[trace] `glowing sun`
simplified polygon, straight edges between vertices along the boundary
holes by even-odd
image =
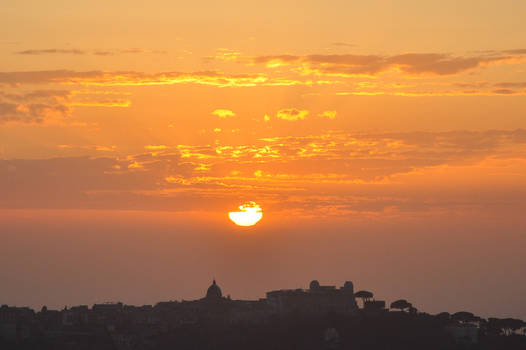
[[[263,216],[262,211],[259,205],[251,201],[239,206],[240,211],[235,211],[227,213],[229,217],[237,226],[252,226],[259,222]]]

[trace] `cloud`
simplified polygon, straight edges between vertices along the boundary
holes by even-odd
[[[495,83],[494,85],[495,87],[504,88],[525,88],[526,90],[526,82],[502,82],[498,83]]]
[[[428,91],[423,90],[421,91],[341,91],[336,93],[336,95],[343,96],[370,96],[387,95],[403,97],[422,97],[467,96],[526,96],[526,91],[518,91],[510,89],[496,89],[492,90],[457,90],[435,91],[430,90]]]
[[[217,109],[212,112],[213,116],[214,115],[224,119],[225,118],[233,117],[236,115],[233,111],[226,109]]]
[[[133,54],[142,53],[148,52],[146,50],[139,48],[132,48],[128,49],[124,49],[119,51],[121,53],[129,53]]]
[[[53,54],[65,54],[82,55],[87,54],[87,52],[82,50],[74,49],[28,49],[30,50],[26,50],[15,52],[15,54],[24,55],[34,55]]]
[[[511,54],[520,55],[526,54],[526,49],[514,49],[510,50],[506,50],[503,52]]]
[[[397,71],[409,76],[428,75],[444,76],[457,74],[492,64],[500,64],[507,63],[514,64],[525,61],[523,50],[501,51],[491,55],[459,56],[443,53],[410,53],[394,55],[374,55],[340,54],[287,55],[262,56],[252,57],[250,61],[254,64],[263,64],[269,67],[276,67],[295,64],[299,66],[293,70],[302,74],[312,74],[347,77],[358,76],[375,76],[390,71]]]
[[[93,52],[93,55],[100,56],[112,56],[116,54],[114,51],[106,50],[97,50]]]
[[[309,212],[319,209],[322,216],[328,210],[334,215],[371,212],[382,213],[388,208],[402,211],[427,211],[437,207],[456,208],[491,206],[525,205],[523,187],[526,183],[526,130],[383,133],[332,133],[299,137],[281,137],[262,139],[250,144],[220,144],[197,146],[185,145],[121,157],[75,157],[29,160],[0,160],[0,208],[78,208],[186,210],[207,208],[216,203],[246,196],[256,196],[276,208],[287,202],[287,209]],[[79,147],[91,150],[112,152],[113,148],[93,145],[59,145],[60,150]]]
[[[269,68],[284,66],[291,66],[286,70],[273,70],[269,72],[231,74],[213,70],[190,72],[169,71],[153,73],[134,71],[77,71],[67,70],[8,72],[0,72],[0,85],[11,86],[46,84],[90,86],[126,86],[194,84],[222,87],[285,86],[308,86],[340,84],[345,83],[334,77],[353,78],[360,77],[375,78],[384,73],[397,73],[412,78],[419,76],[447,76],[456,75],[491,65],[504,64],[517,64],[526,60],[526,55],[521,49],[480,53],[469,55],[456,55],[445,53],[411,53],[391,55],[333,54],[292,55],[288,54],[244,57],[235,51],[224,49],[217,51],[222,60],[242,62],[251,65],[264,65]],[[481,94],[492,95],[523,95],[519,85],[512,87],[496,87],[491,90],[474,89],[456,90],[451,88],[438,94],[443,95]],[[345,92],[352,94],[370,95],[379,94],[391,94],[403,96],[425,96],[437,94],[433,89],[429,90],[420,88],[415,91],[404,91],[396,87],[397,91],[366,89],[362,86],[354,91],[348,88]],[[118,51],[99,50],[92,52],[102,55],[110,55],[116,53],[129,53],[154,52],[146,49],[127,49]],[[112,101],[107,100],[104,105],[127,106],[126,100]],[[57,49],[49,49],[44,52],[62,52]],[[40,54],[34,50],[31,54]]]
[[[168,148],[168,146],[164,145],[146,145],[144,148],[149,151],[157,151],[164,150]]]
[[[399,69],[403,72],[416,75],[423,74],[451,75],[494,63],[499,63],[510,59],[510,57],[501,55],[486,57],[488,56],[463,57],[453,56],[446,54],[440,54],[432,53],[430,54],[405,54],[393,56],[387,59],[388,62]]]
[[[226,74],[215,71],[204,71],[187,73],[183,72],[171,72],[149,73],[129,71],[117,71],[113,72],[101,71],[86,71],[82,72],[67,70],[54,70],[52,71],[8,72],[0,72],[0,85],[15,86],[23,85],[40,84],[82,85],[89,86],[133,86],[154,85],[193,84],[208,85],[222,87],[276,86],[286,86],[302,84],[307,85],[313,85],[312,80],[307,82],[296,80],[276,78],[272,79],[263,74]]]
[[[284,120],[291,121],[304,120],[308,114],[309,112],[306,110],[299,110],[295,108],[289,108],[287,109],[282,109],[277,112],[276,117],[276,118]]]
[[[0,92],[0,124],[7,122],[34,123],[41,123],[47,120],[54,119],[61,119],[69,116],[71,111],[71,107],[77,107],[81,106],[86,107],[128,107],[131,103],[127,98],[119,97],[120,93],[100,91],[64,90],[37,90],[28,92],[18,93]]]
[[[116,146],[91,145],[75,145],[65,144],[61,144],[56,146],[57,149],[66,150],[91,150],[99,152],[113,152],[116,150]]]
[[[166,51],[158,50],[152,50],[139,48],[135,48],[112,50],[99,50],[101,49],[93,50],[65,49],[60,49],[52,48],[50,49],[31,49],[14,52],[15,54],[22,55],[37,55],[58,54],[85,55],[92,54],[90,55],[107,56],[111,56],[119,54],[132,54],[149,53],[153,53],[157,54],[166,53]]]
[[[414,53],[391,56],[359,55],[314,55],[306,56],[303,60],[306,65],[306,69],[320,74],[349,76],[358,75],[365,75],[374,76],[392,70],[397,70],[407,75],[453,75],[483,66],[492,63],[502,62],[508,60],[510,56],[502,56],[488,57],[484,56],[474,57],[459,57],[446,54],[439,54],[433,53],[425,54]]]
[[[78,99],[75,101],[71,101],[67,106],[86,107],[128,107],[131,105],[131,101],[127,99],[113,98],[105,98],[107,99],[87,100],[82,101]]]
[[[285,55],[263,56],[258,56],[251,58],[251,64],[263,64],[267,66],[272,68],[281,66],[290,65],[299,61],[301,57],[299,56],[291,55],[283,54]]]
[[[333,92],[340,96],[356,95],[357,96],[367,96],[384,95],[414,97],[429,96],[522,96],[526,95],[526,82],[490,82],[486,81],[441,83],[432,81],[400,83],[395,84],[378,80],[373,81],[365,81],[348,84],[349,90]]]
[[[406,97],[428,97],[451,96],[526,96],[526,89],[498,88],[492,88],[491,87],[484,89],[475,89],[477,88],[460,90],[449,89],[445,90],[444,89],[430,90],[415,89],[407,90],[382,90],[378,89],[370,90],[340,91],[335,93],[336,95],[343,96],[348,96],[352,95],[357,96],[369,96],[386,95]]]
[[[46,119],[57,117],[66,117],[69,111],[67,106],[59,105],[50,105],[42,103],[35,103],[24,105],[9,103],[0,103],[0,124],[4,122],[42,123]]]
[[[209,61],[215,60],[228,61],[235,61],[240,57],[241,53],[237,51],[229,49],[224,48],[219,48],[214,56],[208,56],[204,57],[204,60]]]
[[[331,119],[332,120],[336,118],[337,114],[337,112],[335,111],[325,111],[317,115],[319,116],[319,117]]]
[[[17,94],[0,92],[0,123],[7,122],[40,123],[49,118],[64,117],[69,114],[69,106],[64,104],[71,92],[60,90],[55,91],[51,90],[44,90],[42,91],[37,91],[21,94]]]
[[[20,93],[14,93],[4,92],[0,91],[0,98],[2,98],[17,102],[28,102],[41,99],[50,99],[54,101],[66,99],[71,95],[71,91],[67,90],[36,90],[28,92]]]
[[[128,48],[130,49],[125,49],[115,50],[112,52],[123,54],[143,54],[141,53],[150,54],[165,54],[168,52],[164,50],[157,50],[138,48]]]

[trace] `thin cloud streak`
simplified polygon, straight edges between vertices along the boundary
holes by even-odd
[[[141,86],[154,85],[193,84],[217,86],[222,87],[280,86],[303,85],[311,85],[317,83],[316,81],[305,81],[277,78],[270,78],[263,74],[226,74],[215,71],[204,71],[187,73],[183,72],[171,72],[149,73],[130,71],[118,71],[114,72],[102,71],[88,71],[54,70],[52,71],[10,72],[0,72],[0,85],[15,87],[20,85],[45,84],[77,85],[94,86]]]
[[[410,53],[387,56],[377,55],[341,54],[283,55],[260,56],[243,58],[252,64],[261,64],[271,68],[293,65],[297,66],[294,71],[301,74],[311,74],[346,77],[363,76],[373,77],[391,71],[399,72],[409,76],[429,75],[440,76],[454,75],[490,65],[505,64],[517,64],[525,61],[525,53],[520,50],[497,52],[493,55],[463,56],[458,56],[442,53]]]
[[[146,53],[161,54],[165,54],[168,52],[161,50],[154,50],[139,48],[135,48],[112,50],[103,50],[99,49],[95,50],[65,49],[60,49],[52,48],[50,49],[30,49],[14,52],[14,54],[21,55],[29,55],[33,56],[42,55],[56,54],[73,55],[87,55],[108,56],[112,56],[122,54],[141,54]]]

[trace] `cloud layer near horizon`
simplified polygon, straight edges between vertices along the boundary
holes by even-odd
[[[71,107],[84,106],[129,107],[134,97],[109,96],[111,92],[99,90],[116,88],[129,89],[136,87],[186,84],[224,88],[303,88],[308,89],[310,94],[324,94],[328,96],[364,96],[387,95],[403,97],[460,96],[526,96],[526,79],[519,78],[499,80],[494,77],[477,78],[483,69],[496,69],[500,66],[508,69],[524,69],[526,54],[524,49],[489,51],[472,55],[455,55],[447,53],[407,53],[388,55],[366,54],[326,54],[292,55],[287,54],[252,56],[245,56],[235,50],[223,49],[215,56],[208,58],[208,69],[191,71],[170,71],[148,72],[133,70],[78,70],[66,69],[0,72],[0,122],[39,122],[71,114]],[[84,90],[84,95],[97,95],[97,97],[71,99],[71,93],[44,98],[41,92],[26,89],[45,85],[44,94],[54,90],[61,94],[65,87]],[[76,49],[52,49],[34,50],[30,49],[17,52],[29,56],[53,54],[83,55],[92,51]],[[155,51],[142,49],[124,49],[118,53],[142,53]],[[23,103],[12,99],[24,99]],[[94,92],[85,94],[89,90]]]
[[[263,139],[249,145],[177,146],[144,146],[152,152],[124,157],[84,157],[31,160],[0,160],[0,188],[4,195],[0,200],[0,208],[62,208],[188,210],[220,210],[241,198],[257,195],[262,204],[275,210],[287,209],[304,215],[382,215],[399,211],[420,213],[482,207],[499,202],[501,207],[524,205],[524,193],[515,188],[512,192],[501,179],[514,180],[516,186],[520,183],[526,184],[526,179],[519,174],[526,169],[526,130],[517,131],[388,133],[376,134],[327,134],[302,137],[283,137]]]

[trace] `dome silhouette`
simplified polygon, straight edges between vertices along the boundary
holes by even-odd
[[[320,283],[316,280],[312,280],[314,281],[311,281],[309,286],[310,290],[315,290],[320,289]]]
[[[344,289],[351,289],[352,291],[353,287],[353,283],[350,281],[346,281],[344,284]]]
[[[212,286],[211,284],[207,291],[206,296],[207,299],[218,299],[222,297],[222,292],[220,288],[216,283],[215,279],[214,278],[213,282]]]

